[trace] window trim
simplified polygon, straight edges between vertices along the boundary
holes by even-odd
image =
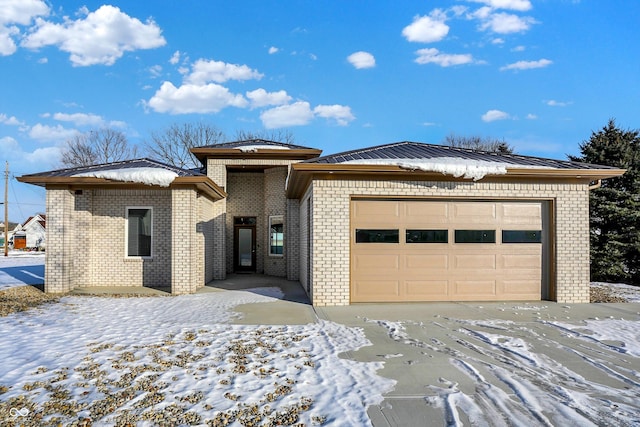
[[[268,249],[268,256],[273,257],[284,257],[284,252],[285,240],[284,236],[285,234],[285,230],[284,215],[270,215],[268,223]],[[281,243],[280,247],[282,248],[282,253],[273,253],[272,250],[273,247],[277,247],[279,245],[272,245],[273,240],[271,231],[272,225],[272,221],[279,221],[281,222],[282,226],[282,233]],[[276,238],[276,244],[278,241],[277,236]]]
[[[125,225],[124,229],[125,233],[124,240],[124,254],[126,259],[152,259],[154,255],[154,215],[152,206],[125,206]],[[129,255],[129,211],[135,209],[145,209],[149,211],[151,216],[150,227],[151,231],[150,240],[150,255],[146,256],[136,255]]]

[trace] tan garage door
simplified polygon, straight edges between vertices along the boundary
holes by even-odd
[[[352,200],[351,205],[351,302],[513,300],[540,300],[542,284],[542,202],[511,202],[368,200]]]

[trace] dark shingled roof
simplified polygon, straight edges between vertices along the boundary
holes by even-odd
[[[414,159],[418,160],[443,157],[468,159],[473,160],[511,164],[514,168],[523,167],[535,167],[555,169],[616,169],[611,167],[571,161],[549,159],[545,158],[483,151],[422,143],[405,141],[338,153],[304,161],[303,163],[338,164],[354,160],[392,159]]]
[[[177,173],[179,177],[194,176],[205,176],[197,170],[187,170],[163,163],[152,159],[143,158],[141,159],[127,160],[123,161],[96,165],[76,167],[26,175],[23,177],[41,177],[45,178],[52,177],[70,177],[82,173],[110,170],[114,170],[134,168],[155,168],[168,170]]]
[[[296,149],[313,150],[313,148],[303,146],[284,143],[280,142],[261,139],[250,139],[248,140],[236,141],[196,147],[194,148],[212,148],[229,149],[240,148],[246,146],[259,145],[279,147],[284,147],[290,149]]]

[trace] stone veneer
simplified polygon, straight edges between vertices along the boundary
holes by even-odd
[[[315,306],[346,305],[350,304],[350,199],[357,196],[431,198],[454,198],[491,200],[504,199],[533,200],[551,200],[553,205],[553,231],[555,256],[552,268],[555,274],[551,281],[555,283],[555,301],[562,303],[589,303],[589,183],[536,183],[490,182],[389,181],[379,180],[363,181],[337,180],[321,180],[315,179],[306,196],[301,199],[300,220],[301,240],[300,280],[305,288],[309,288]],[[305,265],[307,258],[304,254],[305,228],[310,226],[313,235],[309,266]],[[306,209],[311,209],[310,219],[306,219]],[[305,278],[305,271],[309,272],[310,279]]]

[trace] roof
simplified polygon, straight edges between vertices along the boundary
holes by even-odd
[[[188,170],[177,167],[148,158],[137,159],[86,166],[82,166],[26,175],[22,177],[39,177],[43,178],[58,177],[71,177],[80,174],[92,172],[139,168],[145,167],[162,169],[174,172],[180,177],[189,176],[202,176],[203,174],[195,170]]]
[[[287,190],[288,198],[299,198],[314,178],[326,178],[341,175],[345,179],[364,179],[463,180],[467,179],[480,180],[488,176],[492,179],[511,180],[522,179],[533,180],[570,180],[588,182],[622,175],[626,170],[606,166],[512,154],[491,152],[415,142],[405,141],[339,153],[292,164]]]
[[[245,159],[249,158],[256,159],[274,159],[305,160],[318,157],[322,152],[321,150],[303,146],[261,139],[244,140],[191,148],[191,151],[203,164],[207,158],[229,159],[238,158]]]
[[[540,168],[563,169],[616,169],[610,167],[578,162],[549,159],[545,158],[476,150],[415,142],[405,141],[343,152],[309,160],[304,163],[335,164],[342,164],[356,161],[380,159],[413,159],[420,160],[438,158],[445,158],[464,159],[488,162],[499,162],[519,167],[519,166]]]
[[[73,186],[79,189],[83,187],[98,186],[108,187],[115,186],[143,186],[148,185],[174,188],[178,186],[194,186],[214,199],[226,198],[226,193],[209,178],[200,172],[192,169],[188,170],[177,167],[148,158],[143,158],[103,164],[70,168],[26,175],[16,178],[21,182],[29,183],[46,187],[52,185]]]

